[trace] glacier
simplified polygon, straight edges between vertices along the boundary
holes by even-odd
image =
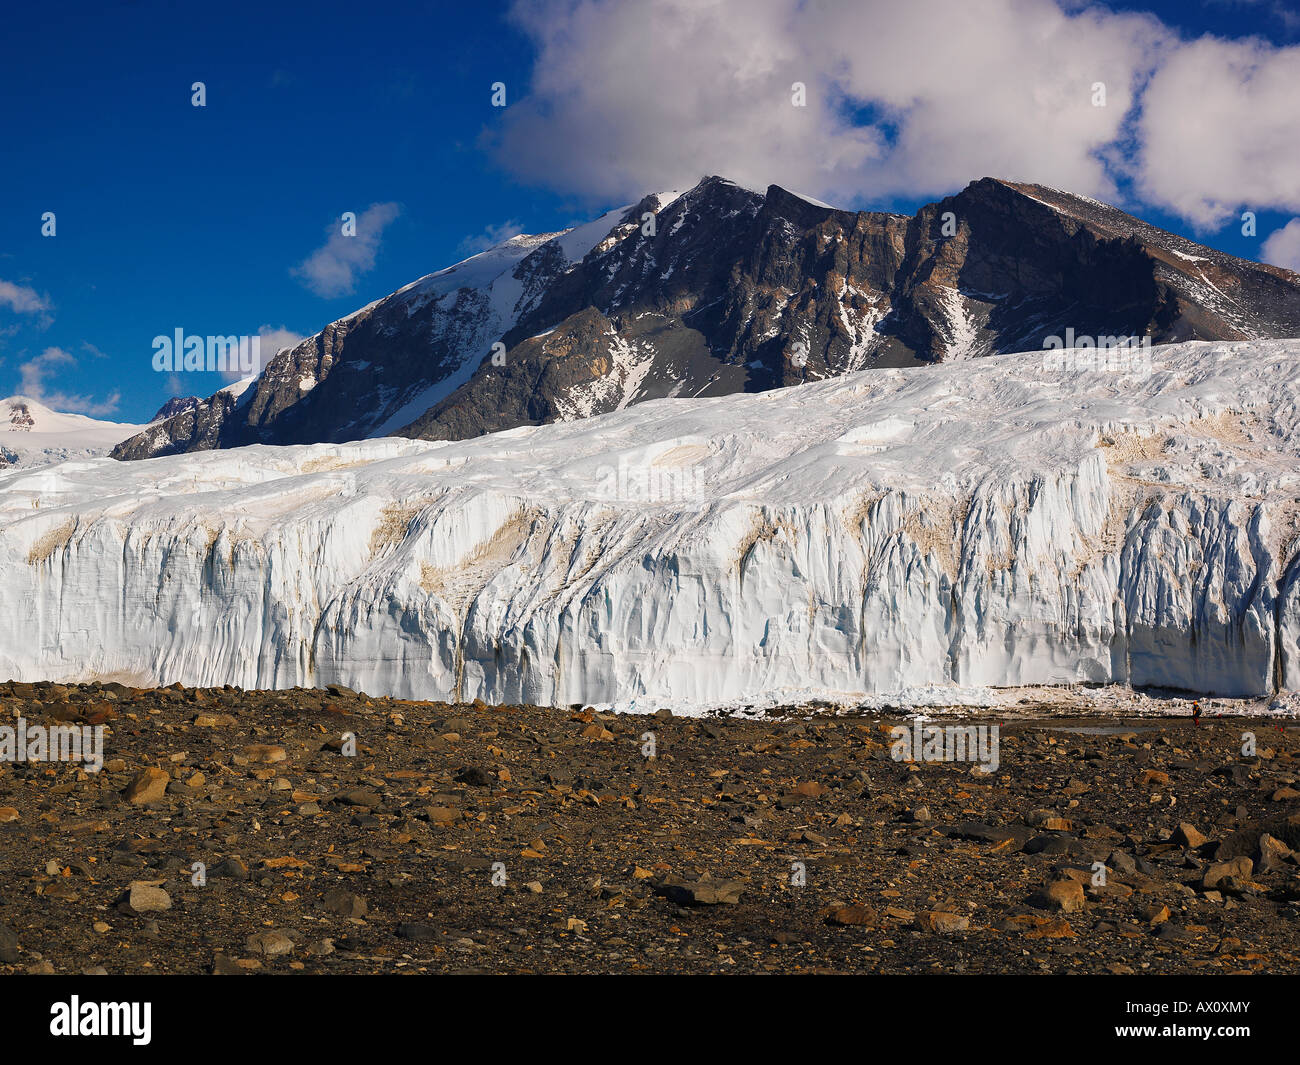
[[[455,443],[385,438],[350,443],[201,452],[127,463],[99,457],[0,472],[0,677],[258,688],[337,684],[402,698],[686,707],[773,700],[816,692],[840,702],[932,685],[965,687],[1113,683],[1247,697],[1300,687],[1300,341],[1182,343],[1154,348],[1150,374],[1047,369],[1043,351],[895,370],[870,370],[766,393],[652,401],[584,421],[528,427]]]

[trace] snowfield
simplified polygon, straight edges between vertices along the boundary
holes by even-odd
[[[0,399],[0,472],[10,467],[27,467],[71,459],[107,455],[115,445],[142,431],[147,426],[104,421],[77,414],[68,414],[54,411],[38,401],[22,396]]]
[[[275,687],[335,683],[398,697],[683,708],[822,696],[842,701],[904,691],[1101,682],[1255,697],[1300,685],[1300,565],[1300,340],[1157,346],[1152,375],[1046,370],[1043,351],[913,369],[868,371],[769,393],[647,402],[603,417],[447,443],[400,440],[207,452],[129,463],[97,459],[0,472],[0,677]]]

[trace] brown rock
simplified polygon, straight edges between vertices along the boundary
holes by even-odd
[[[961,915],[944,911],[921,911],[916,916],[916,924],[921,930],[942,933],[948,933],[967,930],[969,926],[969,919]]]
[[[145,804],[162,800],[171,777],[166,771],[153,767],[146,767],[136,775],[123,792],[123,797],[129,802],[135,804]]]
[[[1284,843],[1267,833],[1262,833],[1259,840],[1255,863],[1255,872],[1270,872],[1282,867],[1292,852]]]
[[[1203,888],[1208,890],[1217,887],[1221,882],[1230,877],[1240,881],[1248,881],[1252,872],[1252,863],[1250,858],[1241,856],[1230,860],[1210,865],[1203,875]]]
[[[348,918],[355,918],[364,917],[368,911],[368,904],[364,898],[342,888],[335,888],[326,893],[323,900],[326,911]]]
[[[1061,917],[1052,918],[1037,918],[1038,924],[1024,934],[1026,939],[1052,939],[1073,938],[1077,935],[1067,921]]]
[[[715,881],[706,874],[696,881],[688,881],[672,878],[665,880],[658,892],[673,901],[683,905],[700,905],[737,904],[744,886],[741,882],[727,880]]]
[[[243,752],[251,763],[272,764],[287,760],[287,752],[284,747],[278,745],[260,744],[245,746]]]
[[[873,928],[878,927],[880,919],[878,912],[869,906],[853,904],[833,908],[828,915],[827,919],[829,923],[844,926],[857,926]]]
[[[1078,882],[1066,879],[1057,881],[1030,896],[1029,904],[1041,909],[1052,909],[1064,912],[1077,912],[1085,907],[1085,897],[1083,886]]]
[[[603,741],[611,741],[614,735],[602,726],[596,723],[592,723],[582,730],[581,735],[585,738],[592,740]]]
[[[1142,911],[1144,919],[1150,927],[1154,927],[1169,920],[1171,915],[1168,907],[1160,903],[1156,902],[1148,905]]]
[[[248,936],[245,942],[245,948],[251,953],[262,954],[266,956],[276,956],[291,953],[294,948],[294,943],[289,937],[279,931],[267,931]]]
[[[123,898],[127,906],[136,913],[159,912],[172,908],[172,898],[161,886],[161,882],[134,881],[130,884]]]

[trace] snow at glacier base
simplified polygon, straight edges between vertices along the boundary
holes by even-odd
[[[821,694],[841,701],[920,688],[1112,683],[1251,697],[1300,686],[1300,340],[1177,344],[1152,349],[1152,373],[1051,370],[1042,351],[902,370],[870,370],[766,393],[651,401],[601,417],[446,443],[383,438],[351,444],[241,448],[122,463],[104,457],[0,473],[0,678],[257,687],[342,685],[403,698],[687,708]]]

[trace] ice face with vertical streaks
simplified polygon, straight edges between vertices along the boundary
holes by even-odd
[[[647,402],[585,421],[523,428],[456,443],[386,439],[350,444],[244,448],[125,463],[96,459],[0,473],[0,677],[262,686],[333,684],[408,697],[689,707],[821,692],[838,700],[926,687],[1115,682],[1241,695],[1300,685],[1300,340],[1157,346],[1150,375],[1045,370],[1042,352],[913,369],[866,372],[766,393]]]

